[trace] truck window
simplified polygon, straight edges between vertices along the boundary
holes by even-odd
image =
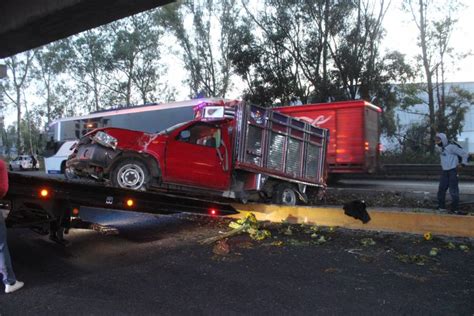
[[[217,148],[220,144],[221,135],[218,127],[211,125],[203,123],[198,123],[186,129],[189,131],[189,137],[185,138],[178,137],[178,140],[192,144],[204,146]]]

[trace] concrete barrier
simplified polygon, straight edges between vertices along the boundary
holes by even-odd
[[[273,205],[257,204],[234,204],[233,206],[241,213],[230,217],[237,218],[241,218],[245,216],[247,212],[251,212],[255,214],[258,220],[277,222],[286,221],[290,223],[302,223],[315,224],[323,226],[336,226],[351,229],[357,229],[373,231],[398,232],[402,232],[418,234],[423,234],[427,232],[437,235],[460,237],[474,237],[474,216],[447,215],[424,212],[392,211],[373,208],[368,210],[372,220],[366,224],[362,224],[360,221],[345,215],[342,207],[309,207],[297,206],[293,207]]]

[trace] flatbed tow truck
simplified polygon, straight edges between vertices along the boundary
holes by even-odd
[[[0,208],[9,211],[6,221],[7,227],[30,228],[41,234],[49,234],[50,239],[61,244],[67,244],[64,235],[72,228],[92,229],[106,234],[114,232],[114,228],[81,220],[80,215],[81,208],[87,207],[154,214],[170,214],[182,212],[205,214],[213,216],[236,214],[237,212],[229,203],[210,201],[205,199],[195,198],[154,191],[146,192],[112,187],[90,182],[82,182],[58,178],[42,177],[9,172],[9,189],[7,194],[0,202]]]
[[[89,207],[155,214],[166,214],[184,212],[218,215],[230,215],[238,212],[230,205],[230,199],[246,201],[248,196],[264,202],[271,198],[278,204],[296,205],[298,199],[305,203],[323,193],[325,188],[325,156],[328,139],[328,131],[292,117],[256,106],[237,101],[223,102],[203,103],[196,106],[196,119],[177,125],[174,129],[153,134],[114,128],[96,130],[82,138],[74,154],[70,156],[67,165],[75,165],[79,174],[102,169],[93,164],[105,164],[110,157],[115,157],[110,165],[119,171],[112,173],[112,180],[119,179],[121,183],[89,181],[95,174],[79,179],[48,178],[15,173],[9,173],[9,189],[0,206],[10,211],[6,221],[9,227],[29,227],[41,233],[49,234],[53,241],[65,244],[64,235],[72,228],[90,228],[104,232],[113,231],[113,228],[82,221],[79,216],[82,207]],[[161,185],[154,185],[145,182],[155,180]]]

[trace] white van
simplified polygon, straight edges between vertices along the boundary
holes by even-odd
[[[73,153],[74,148],[78,141],[74,140],[75,141],[67,141],[63,144],[61,146],[58,150],[55,155],[44,159],[45,163],[45,172],[48,174],[64,174],[66,160],[68,159],[69,155]]]

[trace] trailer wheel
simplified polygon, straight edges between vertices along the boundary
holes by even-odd
[[[138,160],[134,159],[126,159],[117,163],[113,168],[111,172],[111,181],[114,187],[118,187],[131,189],[145,191],[150,178],[149,171],[144,163]]]
[[[293,186],[289,184],[285,183],[281,183],[274,188],[273,195],[273,202],[276,204],[286,205],[293,206],[297,204],[298,197]]]

